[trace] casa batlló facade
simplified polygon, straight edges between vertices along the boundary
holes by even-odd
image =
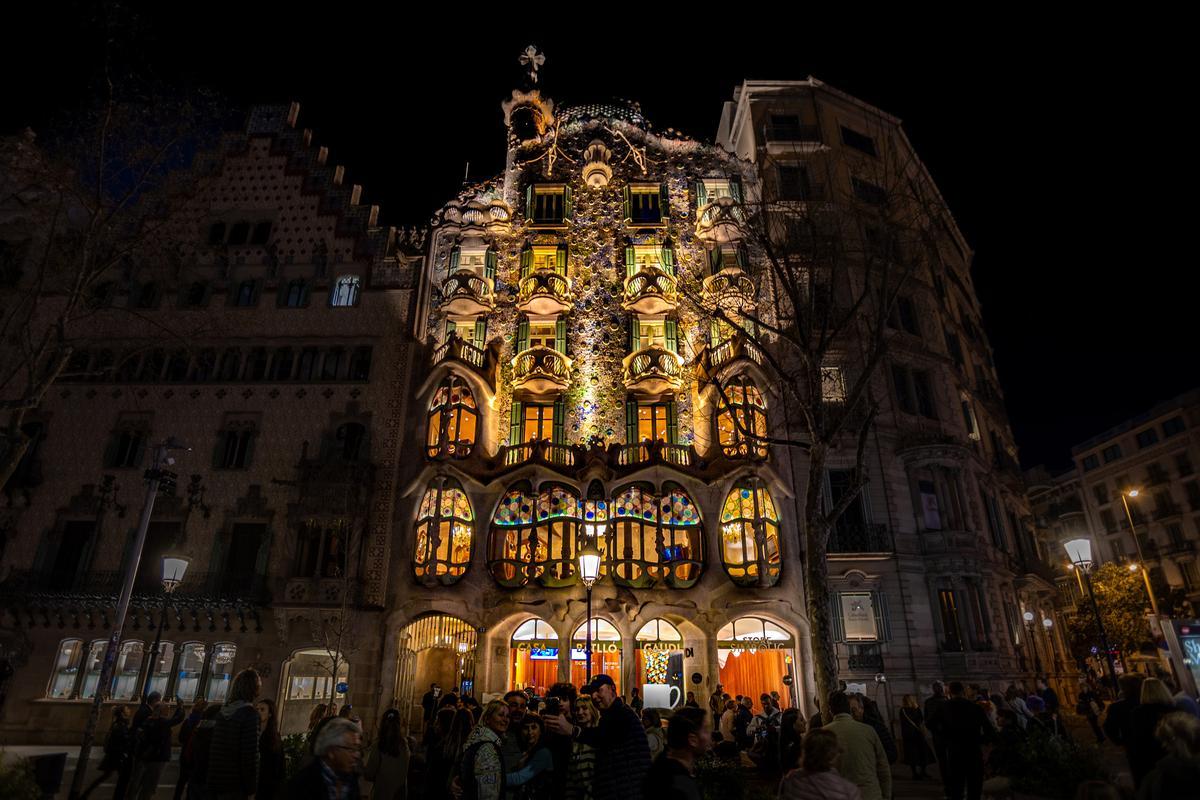
[[[805,169],[830,154],[866,159],[878,148],[911,148],[896,120],[815,80],[742,84],[721,115],[716,145],[655,129],[634,103],[560,104],[536,86],[537,70],[502,106],[508,133],[505,171],[452,197],[422,233],[384,228],[297,123],[297,107],[254,110],[245,131],[230,137],[177,236],[193,245],[177,284],[155,288],[162,313],[216,313],[224,334],[189,350],[140,356],[135,369],[103,371],[113,354],[88,353],[101,377],[57,386],[37,415],[37,447],[7,488],[0,647],[12,670],[0,715],[0,742],[72,742],[94,694],[122,556],[137,514],[147,446],[170,434],[194,447],[180,458],[178,487],[158,502],[109,702],[130,702],[146,683],[172,697],[221,699],[234,672],[253,665],[282,706],[284,733],[302,729],[314,704],[351,701],[367,722],[394,705],[418,725],[420,697],[433,682],[483,695],[585,679],[586,604],[577,555],[588,544],[601,552],[600,577],[592,591],[593,670],[673,704],[690,690],[703,700],[720,682],[732,695],[771,692],[813,711],[813,641],[805,607],[799,517],[806,473],[802,455],[752,438],[785,432],[788,417],[758,344],[708,313],[715,303],[769,322],[777,305],[770,284],[753,280],[756,252],[721,215],[772,185],[815,195],[849,174],[809,182]],[[1053,579],[1039,555],[969,271],[969,250],[947,218],[944,248],[956,254],[946,274],[917,275],[901,305],[887,362],[874,387],[882,402],[868,454],[869,485],[836,528],[827,557],[841,677],[888,705],[942,677],[998,682],[1034,676],[1021,609],[1036,609],[1053,624]],[[150,657],[164,602],[154,571],[166,553],[188,556],[189,575],[169,599],[158,657]],[[826,477],[826,497],[837,500],[853,461],[835,461]],[[136,275],[114,290],[114,302],[140,302]],[[856,370],[850,357],[828,368],[831,388]]]

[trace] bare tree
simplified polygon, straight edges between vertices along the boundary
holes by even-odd
[[[746,186],[708,204],[698,224],[710,242],[710,275],[702,281],[685,278],[682,293],[714,323],[714,340],[739,339],[766,373],[779,413],[768,431],[751,430],[739,414],[729,414],[739,437],[764,451],[767,444],[790,448],[796,461],[806,463],[806,483],[800,498],[806,604],[812,631],[818,696],[825,697],[838,686],[826,554],[837,521],[860,495],[869,480],[866,461],[869,437],[879,409],[880,369],[887,354],[897,302],[911,277],[939,273],[951,227],[939,194],[899,130],[881,122],[889,132],[876,138],[881,145],[875,157],[852,157],[822,146],[759,161],[756,172],[748,164],[728,170],[731,186]],[[850,484],[833,500],[824,495],[824,479],[832,457],[842,464],[853,453]],[[711,360],[704,372],[723,409],[732,407],[730,384]]]
[[[322,580],[322,589],[336,590],[338,598],[336,608],[318,610],[310,622],[313,639],[327,653],[328,661],[319,666],[329,674],[331,688],[330,699],[336,698],[336,687],[342,666],[349,663],[349,657],[359,649],[363,633],[357,608],[362,601],[357,592],[361,583],[359,578],[365,539],[364,522],[360,520],[344,520],[341,526],[344,555],[343,564],[335,578]],[[333,703],[329,702],[326,715],[332,715]]]

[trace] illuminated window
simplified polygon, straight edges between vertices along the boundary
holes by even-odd
[[[91,643],[85,662],[85,673],[83,686],[79,696],[83,699],[90,699],[94,697],[98,683],[107,641],[99,640]]]
[[[722,509],[721,522],[722,557],[726,572],[734,582],[740,585],[770,586],[777,582],[780,570],[779,518],[772,498],[766,487],[758,479],[748,479],[736,484],[729,494]]]
[[[532,442],[546,440],[553,440],[554,404],[537,404],[527,403],[522,405],[523,420],[522,418],[521,442]]]
[[[159,643],[158,655],[152,660],[151,672],[147,688],[148,693],[156,692],[165,697],[168,681],[174,661],[176,651],[174,643],[164,641]]]
[[[224,703],[228,694],[233,675],[233,663],[236,656],[237,646],[231,643],[218,643],[213,648],[205,690],[205,699],[210,703]]]
[[[469,499],[459,485],[451,479],[443,479],[426,491],[419,507],[416,526],[414,569],[418,579],[433,579],[445,583],[453,583],[465,573],[470,560],[474,518]]]
[[[591,669],[593,675],[605,674],[612,678],[617,692],[621,692],[621,661],[622,641],[619,631],[607,620],[600,618],[592,618],[590,626],[582,623],[575,631],[572,638],[571,661],[571,684],[580,685],[586,682],[587,663],[586,648],[589,626],[593,652]]]
[[[665,484],[662,497],[655,497],[650,487],[630,486],[614,500],[607,551],[611,556],[614,579],[617,583],[637,587],[649,587],[660,581],[673,588],[684,588],[693,585],[699,577],[702,563],[702,530],[699,509],[683,489],[675,484]]]
[[[529,347],[543,347],[555,350],[557,326],[555,321],[547,322],[531,322],[529,324]]]
[[[637,341],[637,350],[647,349],[652,346],[657,346],[665,349],[667,345],[667,321],[660,319],[654,319],[640,318],[637,325],[638,336]]]
[[[140,688],[141,669],[144,656],[144,644],[139,641],[128,641],[121,644],[114,672],[111,699],[116,700],[130,700],[137,696]]]
[[[639,404],[637,409],[638,419],[637,442],[654,441],[670,442],[668,431],[669,424],[673,426],[673,421],[668,422],[670,408],[668,404]]]
[[[181,654],[178,666],[178,679],[175,691],[175,697],[183,702],[191,702],[195,700],[199,687],[199,683],[205,662],[206,652],[205,644],[193,642],[184,645],[181,650]]]
[[[71,697],[75,690],[76,683],[83,654],[84,643],[77,639],[69,639],[61,642],[57,652],[55,666],[47,696],[51,699],[67,699]]]
[[[547,687],[557,682],[558,660],[558,635],[549,624],[540,619],[532,618],[523,622],[512,635],[510,645],[509,689],[521,689],[526,686]]]
[[[489,535],[488,556],[489,569],[501,585],[513,587],[536,581],[545,586],[563,586],[575,583],[575,557],[580,529],[581,505],[579,498],[571,489],[555,485],[545,487],[535,495],[527,482],[523,482],[505,493],[496,510]]]
[[[665,185],[653,184],[636,184],[624,188],[624,207],[626,220],[631,223],[645,225],[655,225],[661,223],[669,208],[669,201]]]
[[[532,270],[537,271],[537,270],[556,271],[559,251],[556,246],[534,246],[532,249]]]
[[[725,455],[730,458],[747,457],[763,458],[768,454],[766,442],[750,438],[749,434],[758,437],[765,437],[767,433],[766,412],[765,404],[758,390],[746,376],[739,376],[725,387],[724,395],[728,398],[728,404],[723,397],[717,417],[718,440]]]
[[[357,305],[361,284],[361,277],[350,275],[338,277],[330,293],[330,307],[351,307]]]
[[[461,378],[451,375],[441,383],[430,405],[427,422],[427,455],[432,458],[444,453],[452,457],[461,458],[469,455],[473,448],[478,420],[476,403],[469,387]]]

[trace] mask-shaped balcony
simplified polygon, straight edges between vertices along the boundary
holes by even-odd
[[[543,269],[535,271],[520,281],[516,309],[527,314],[542,316],[549,316],[567,312],[572,307],[571,280],[553,271]]]
[[[451,274],[442,284],[441,288],[443,299],[442,308],[451,315],[473,316],[489,313],[495,309],[495,302],[491,282],[481,277],[471,270],[462,269]]]
[[[740,269],[735,268],[721,271],[704,279],[702,289],[704,301],[711,308],[721,308],[728,312],[736,314],[747,308],[753,308],[756,289],[753,280]]]
[[[716,244],[737,242],[742,238],[741,225],[744,215],[743,209],[730,197],[722,197],[708,203],[698,210],[696,228],[697,237],[706,242]]]
[[[682,365],[678,355],[662,346],[655,344],[626,356],[623,361],[623,380],[628,390],[637,392],[646,399],[657,399],[666,393],[678,390],[682,384]]]
[[[628,311],[643,314],[662,314],[674,310],[678,302],[677,279],[657,266],[643,266],[634,274],[626,278],[622,308]]]
[[[566,389],[570,381],[571,360],[565,355],[545,346],[535,346],[518,353],[513,360],[513,387],[532,399],[549,398]]]
[[[699,355],[697,365],[697,376],[702,381],[706,381],[717,375],[721,370],[739,360],[745,359],[761,365],[763,361],[763,355],[757,344],[744,332],[739,330],[730,337],[714,346],[704,348]]]

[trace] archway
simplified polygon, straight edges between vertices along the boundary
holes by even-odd
[[[591,621],[592,659],[592,675],[607,674],[614,682],[618,696],[622,693],[621,670],[622,643],[620,634],[610,621],[594,618]],[[574,633],[571,654],[571,683],[579,687],[587,681],[586,639],[587,629],[585,624],[580,624]]]
[[[559,654],[558,635],[545,621],[531,617],[520,624],[511,636],[510,649],[508,690],[521,689],[531,685],[539,696],[545,696],[545,690],[558,681],[558,660]]]
[[[731,621],[719,630],[717,636],[719,681],[730,696],[747,695],[751,697],[756,712],[761,710],[760,695],[778,692],[785,707],[798,707],[802,694],[796,665],[794,636],[777,623],[763,618],[746,616]]]
[[[643,693],[643,699],[654,707],[669,707],[673,698],[681,706],[686,693],[684,681],[684,647],[683,636],[675,626],[665,619],[657,618],[649,621],[639,629],[635,637],[635,684]],[[647,688],[656,686],[678,687],[678,697],[670,698],[673,693],[668,689],[666,702],[656,702],[647,696],[657,690]]]
[[[418,618],[399,632],[396,702],[404,721],[410,730],[423,729],[424,711],[421,700],[432,684],[436,684],[440,693],[453,692],[473,695],[477,637],[477,630],[465,621],[451,616],[434,614]]]
[[[284,736],[307,731],[310,714],[316,706],[333,702],[340,708],[347,700],[346,694],[338,691],[339,684],[348,684],[350,669],[344,654],[338,654],[335,659],[325,648],[297,649],[283,665],[283,675],[279,688],[278,710],[280,734]]]

